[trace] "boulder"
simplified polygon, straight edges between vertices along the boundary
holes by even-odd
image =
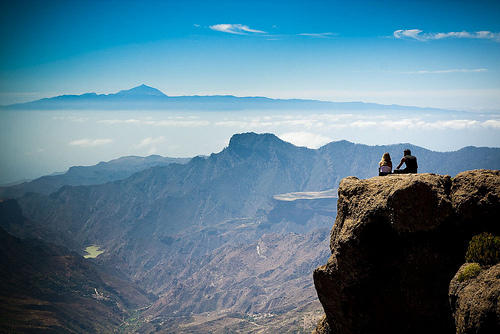
[[[464,272],[470,264],[465,263],[458,271],[452,280],[449,287],[449,296],[451,308],[455,321],[457,334],[477,334],[500,333],[500,264],[481,270],[476,277],[464,278]]]

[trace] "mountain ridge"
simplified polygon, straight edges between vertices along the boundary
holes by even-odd
[[[210,110],[278,109],[289,110],[303,109],[320,110],[387,110],[449,112],[458,112],[439,108],[406,106],[393,104],[389,105],[358,101],[348,102],[338,102],[309,99],[280,99],[256,96],[241,97],[232,95],[203,95],[169,96],[155,88],[143,84],[135,87],[108,94],[85,93],[78,95],[62,95],[26,102],[0,106],[0,109],[7,110],[90,109],[114,110],[119,109],[127,110],[146,109]],[[462,113],[468,112],[458,111]]]
[[[137,230],[142,234],[155,235],[159,238],[170,237],[185,229],[197,226],[211,226],[227,219],[255,216],[259,210],[269,211],[273,208],[273,195],[294,192],[327,190],[336,187],[342,178],[352,175],[365,178],[377,175],[378,161],[384,152],[389,151],[395,160],[408,145],[380,146],[374,147],[352,144],[345,146],[345,142],[332,143],[316,150],[294,146],[271,134],[246,133],[233,136],[228,147],[205,158],[196,158],[184,165],[173,164],[150,168],[133,174],[128,178],[98,185],[84,186],[64,186],[49,196],[30,194],[20,197],[20,203],[27,217],[55,230],[66,230],[73,231],[71,235],[83,244],[98,241],[103,244],[111,241],[106,236],[116,229],[111,235],[124,237]],[[439,153],[411,146],[413,154],[417,156],[420,167],[419,172],[430,172],[454,175],[464,170],[482,168],[500,169],[500,149],[474,149],[466,156],[456,152]]]
[[[313,300],[314,292],[310,271],[312,266],[324,263],[327,256],[328,230],[337,212],[337,199],[330,194],[343,177],[354,175],[364,179],[376,176],[378,163],[382,154],[389,150],[395,161],[409,145],[376,146],[360,145],[345,141],[333,142],[319,149],[311,149],[290,144],[271,134],[242,133],[234,135],[226,148],[207,157],[194,158],[184,165],[172,164],[144,169],[123,179],[95,185],[63,186],[49,195],[30,193],[4,204],[13,207],[17,201],[26,222],[14,226],[9,219],[0,219],[1,227],[17,236],[47,238],[58,234],[58,242],[81,254],[88,245],[97,245],[104,251],[95,261],[124,274],[130,280],[140,284],[143,289],[158,296],[158,302],[144,315],[153,317],[155,324],[173,323],[189,317],[191,313],[218,312],[225,309],[245,317],[250,313],[269,313],[282,315]],[[474,148],[459,152],[435,152],[410,145],[417,158],[422,172],[444,172],[453,175],[465,169],[484,167],[500,169],[500,149]],[[287,199],[293,196],[300,196],[294,201],[279,201],[274,196],[281,193]],[[308,196],[320,190],[329,190],[329,196]],[[303,251],[299,259],[294,259],[292,254]],[[289,270],[281,270],[284,263],[290,266]],[[288,290],[282,287],[290,282]],[[224,276],[217,275],[223,269]]]
[[[0,199],[20,197],[26,193],[31,192],[46,194],[50,194],[65,185],[84,185],[101,184],[126,178],[138,171],[152,167],[166,165],[172,163],[185,163],[189,161],[189,158],[176,158],[164,157],[157,155],[151,155],[146,157],[132,156],[126,156],[111,160],[106,162],[102,161],[95,165],[87,166],[72,166],[66,172],[43,176],[35,179],[10,186],[0,186]]]

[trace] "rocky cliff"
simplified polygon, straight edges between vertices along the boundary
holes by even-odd
[[[500,211],[500,171],[476,170],[458,174],[455,178],[432,174],[396,175],[361,180],[354,177],[345,178],[339,185],[338,213],[331,235],[330,247],[331,255],[327,263],[314,271],[314,283],[326,316],[318,325],[315,333],[455,333],[456,329],[448,294],[450,282],[463,263],[467,246],[473,235],[484,231],[499,235],[498,215]],[[495,319],[498,328],[498,310]]]

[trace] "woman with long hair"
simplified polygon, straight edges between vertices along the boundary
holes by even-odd
[[[392,163],[390,155],[387,151],[386,153],[384,153],[380,162],[379,163],[379,176],[384,176],[392,173]]]

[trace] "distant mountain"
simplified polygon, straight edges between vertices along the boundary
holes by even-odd
[[[162,97],[167,96],[159,90],[155,88],[142,84],[142,85],[133,88],[128,90],[122,90],[115,94],[111,94],[107,96],[113,95],[118,96],[140,97],[151,96],[160,96]]]
[[[37,332],[64,333],[111,333],[124,324],[124,320],[129,318],[136,309],[147,306],[153,301],[152,297],[128,281],[63,247],[35,239],[19,239],[9,234],[0,226],[0,333],[33,333]],[[4,218],[7,214],[4,209],[11,210],[0,203],[0,217]]]
[[[131,156],[123,157],[106,162],[101,162],[96,165],[90,166],[76,166],[72,167],[65,173],[59,173],[55,175],[44,176],[34,180],[6,187],[0,187],[0,199],[11,198],[17,198],[29,192],[44,194],[50,194],[65,185],[70,185],[74,186],[81,185],[89,185],[100,184],[127,178],[134,173],[145,169],[157,166],[164,166],[173,163],[183,164],[188,162],[191,158],[171,158],[154,155],[145,157]]]
[[[275,99],[264,97],[238,97],[230,95],[196,96],[167,96],[159,90],[145,85],[141,85],[131,89],[112,94],[105,94],[87,93],[79,95],[65,95],[5,106],[0,106],[0,110],[58,110],[62,109],[81,110],[154,110],[158,109],[165,110],[260,110],[345,110],[352,111],[375,110],[422,111],[445,112],[449,113],[451,111],[433,108],[424,108],[396,105],[387,105],[359,102],[333,102],[303,99]]]
[[[49,195],[29,193],[18,198],[22,212],[32,224],[18,230],[11,224],[4,224],[7,231],[16,234],[24,230],[44,238],[48,235],[59,235],[59,241],[81,253],[88,245],[97,245],[106,251],[95,260],[100,264],[119,270],[146,290],[159,296],[159,301],[147,312],[158,324],[178,321],[194,313],[227,310],[241,314],[265,312],[283,314],[309,301],[314,292],[311,283],[310,265],[329,255],[323,249],[312,245],[328,238],[327,228],[331,226],[336,214],[336,199],[332,194],[342,178],[352,175],[362,178],[377,176],[377,163],[384,152],[390,152],[396,165],[405,148],[410,148],[418,158],[419,172],[433,172],[454,175],[463,170],[479,168],[500,169],[500,149],[468,147],[454,152],[435,152],[408,144],[373,146],[355,144],[345,141],[333,142],[315,150],[296,146],[281,140],[272,134],[245,133],[234,135],[225,149],[206,158],[197,157],[184,164],[172,164],[141,170],[127,178],[97,185],[64,186]],[[307,246],[307,252],[297,258],[289,255],[303,250],[297,245]],[[291,270],[282,272],[283,262]],[[302,263],[301,258],[308,258],[312,262]],[[45,234],[37,232],[41,227]]]

